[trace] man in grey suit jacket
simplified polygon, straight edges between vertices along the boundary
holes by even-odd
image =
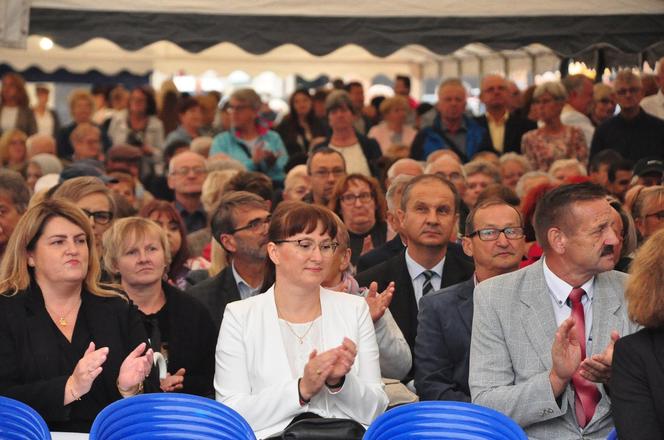
[[[548,193],[539,201],[535,214],[535,229],[538,241],[544,250],[544,258],[522,270],[492,278],[479,284],[475,289],[474,314],[471,343],[469,384],[473,402],[499,410],[519,423],[531,439],[605,439],[613,426],[610,410],[610,391],[607,384],[610,377],[614,342],[619,336],[634,332],[637,326],[629,321],[623,294],[624,275],[613,271],[613,248],[621,244],[613,228],[613,217],[603,189],[590,183],[560,186]]]
[[[473,258],[476,274],[470,279],[421,298],[415,347],[415,387],[421,400],[437,400],[470,401],[470,391],[468,386],[469,358],[473,312],[473,292],[475,284],[495,276],[517,270],[525,250],[525,239],[522,219],[519,211],[501,199],[488,199],[475,206],[466,219],[466,234],[462,243],[465,253]]]

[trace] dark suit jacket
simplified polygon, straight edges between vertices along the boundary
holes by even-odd
[[[415,338],[417,331],[417,324],[418,306],[415,299],[411,278],[407,268],[404,251],[390,259],[370,269],[359,274],[356,278],[360,286],[367,286],[373,281],[378,282],[378,292],[383,291],[391,281],[395,281],[395,291],[389,308],[411,349],[411,354],[415,343]],[[456,284],[471,277],[474,271],[473,264],[448,251],[443,267],[441,288]]]
[[[204,396],[210,396],[214,395],[213,382],[215,363],[215,352],[218,333],[206,308],[195,298],[164,282],[163,286],[166,298],[169,322],[169,330],[168,371],[172,374],[182,368],[186,369],[182,392]]]
[[[201,282],[189,288],[186,292],[192,295],[200,301],[209,312],[216,329],[216,333],[218,334],[221,324],[224,312],[227,304],[241,299],[232,270],[232,266],[228,265],[224,270],[214,277]]]
[[[664,438],[664,328],[657,329],[643,329],[633,334],[619,339],[616,344],[613,359],[611,381],[612,414],[620,440],[652,440]]]
[[[512,113],[506,121],[505,126],[503,147],[504,147],[503,153],[512,152],[521,153],[521,138],[526,132],[537,128],[537,124],[529,119],[520,117],[516,114]],[[486,129],[486,134],[481,145],[482,149],[495,149],[490,135],[488,123],[486,115],[483,115],[476,118],[477,123]]]
[[[139,313],[132,304],[118,297],[99,297],[84,291],[72,342],[80,353],[76,353],[77,359],[81,358],[90,341],[94,342],[97,348],[109,347],[109,353],[101,374],[95,380],[89,392],[70,405],[64,406],[63,401],[66,381],[72,373],[61,347],[64,338],[51,319],[45,307],[42,294],[38,286],[34,282],[31,287],[10,297],[0,296],[0,395],[20,400],[37,410],[47,422],[51,430],[70,431],[88,431],[96,414],[112,402],[121,398],[116,383],[121,364],[129,353],[147,338]],[[146,392],[159,390],[156,373],[144,382]],[[77,341],[77,333],[82,326],[86,327],[89,334],[89,339]]]
[[[357,272],[360,273],[380,263],[385,261],[401,252],[405,247],[398,233],[394,238],[382,245],[373,249],[365,254],[360,256],[357,265]]]
[[[472,324],[474,279],[472,277],[468,280],[421,298],[418,319],[418,328],[415,345],[415,387],[421,400],[449,400],[470,402],[470,393],[468,384],[469,366],[469,356]]]

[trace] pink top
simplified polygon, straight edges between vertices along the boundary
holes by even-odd
[[[553,135],[547,133],[541,128],[529,131],[523,135],[521,146],[521,151],[527,158],[535,170],[547,171],[553,162],[559,159],[577,158],[582,164],[586,165],[589,153],[584,134],[581,129],[563,124],[563,130],[558,134]]]
[[[401,134],[397,134],[389,129],[386,122],[383,121],[369,130],[368,137],[373,138],[379,143],[383,155],[390,155],[390,148],[394,145],[402,145],[410,148],[411,145],[417,133],[417,131],[409,125],[404,125]]]

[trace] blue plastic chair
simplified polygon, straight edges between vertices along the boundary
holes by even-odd
[[[607,440],[618,440],[617,432],[615,428],[609,433],[609,435],[607,438]]]
[[[189,440],[257,440],[252,430],[242,416],[230,408],[213,400],[193,395],[174,393],[155,393],[135,396],[117,401],[102,410],[94,420],[89,437],[90,440],[176,439]]]
[[[462,440],[527,440],[527,436],[517,423],[506,416],[494,410],[470,403],[442,401],[427,401],[408,404],[394,408],[377,418],[370,426],[363,438],[365,440],[386,440],[447,439],[452,438]]]
[[[0,438],[10,440],[51,440],[51,435],[46,423],[39,413],[29,406],[19,401],[9,398],[0,396]]]

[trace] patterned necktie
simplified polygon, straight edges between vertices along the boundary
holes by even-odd
[[[432,278],[435,274],[435,272],[430,270],[426,270],[421,274],[423,275],[425,279],[422,290],[422,296],[424,296],[432,292],[433,290],[432,281],[431,283]]]
[[[601,396],[600,392],[595,384],[582,377],[577,370],[571,379],[575,389],[575,410],[578,423],[581,428],[585,427],[591,420]],[[580,344],[582,360],[586,358],[585,314],[581,299],[585,292],[583,289],[577,287],[573,289],[569,296],[572,310],[571,315],[575,322],[575,327],[571,330],[575,332],[578,340]]]

